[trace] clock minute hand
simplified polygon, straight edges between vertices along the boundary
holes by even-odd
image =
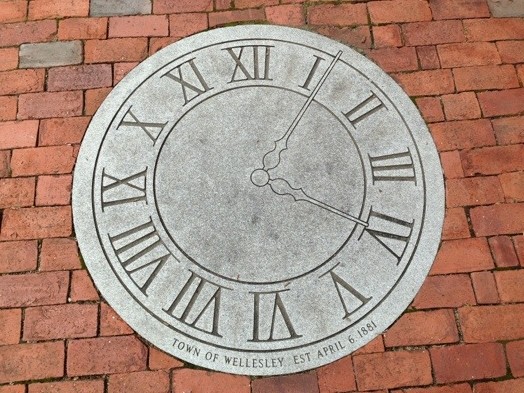
[[[304,192],[302,188],[297,189],[292,187],[287,181],[281,178],[274,179],[269,179],[268,183],[273,192],[279,195],[288,195],[292,197],[296,201],[305,201],[350,220],[354,222],[362,225],[366,227],[368,226],[368,223],[350,215],[342,211],[324,203],[317,200],[309,196]]]
[[[263,169],[266,171],[277,167],[280,162],[280,156],[281,152],[287,149],[288,140],[311,103],[342,54],[342,51],[339,51],[326,70],[297,115],[284,135],[279,139],[274,142],[274,148],[263,156]]]

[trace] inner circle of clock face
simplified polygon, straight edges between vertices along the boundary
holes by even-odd
[[[155,199],[160,218],[169,236],[178,249],[201,268],[226,279],[254,283],[265,283],[288,280],[308,273],[332,258],[347,242],[356,223],[329,210],[330,207],[353,216],[359,216],[362,207],[364,190],[364,177],[360,155],[347,130],[333,112],[314,101],[287,142],[287,148],[280,153],[278,168],[264,170],[263,157],[285,133],[304,100],[303,95],[290,90],[274,87],[252,86],[223,91],[190,110],[173,128],[161,148],[155,170]],[[212,107],[216,115],[211,120],[207,115]],[[240,116],[247,108],[251,108],[248,116]],[[284,193],[277,186],[289,187]]]

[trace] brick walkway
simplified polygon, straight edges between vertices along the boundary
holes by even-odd
[[[0,197],[1,219],[0,242],[0,393],[153,393],[174,392],[260,393],[264,392],[323,393],[333,392],[418,393],[524,393],[524,142],[524,18],[493,18],[485,0],[300,1],[286,0],[90,0],[0,0]],[[78,148],[90,118],[113,85],[140,61],[167,44],[206,28],[250,21],[304,27],[342,41],[364,52],[399,82],[413,98],[429,125],[441,156],[446,179],[447,210],[442,245],[434,267],[408,313],[404,314],[388,332],[351,356],[311,372],[283,377],[255,379],[197,370],[147,345],[100,299],[79,257],[72,227],[70,199],[72,173]],[[509,15],[500,5],[496,15]]]

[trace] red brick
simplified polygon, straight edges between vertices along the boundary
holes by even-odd
[[[7,178],[5,179],[0,179],[0,208],[24,207],[33,205],[34,201],[35,185],[35,178]]]
[[[439,95],[441,94],[452,93],[454,90],[454,84],[451,71],[447,70],[426,70],[409,73],[394,74],[394,77],[397,81],[406,91],[411,96]]]
[[[520,302],[524,302],[524,285],[521,284],[524,282],[524,270],[510,270],[506,271],[495,271],[495,277],[497,286],[501,301],[507,303]]]
[[[500,91],[494,91],[482,92],[478,94],[478,97],[484,116],[488,117],[506,115],[515,115],[524,112],[524,88],[518,88],[520,89],[515,89]]]
[[[2,231],[0,236],[1,240],[10,240],[33,239],[51,237],[69,236],[72,232],[71,213],[70,207],[41,207],[39,208],[25,208],[13,210],[5,210],[4,213]]]
[[[418,61],[415,48],[403,47],[405,48],[387,48],[377,49],[370,51],[369,55],[381,68],[387,72],[412,71],[418,69]]]
[[[235,7],[238,8],[254,8],[264,6],[270,6],[274,5],[279,4],[279,0],[235,0]]]
[[[104,39],[107,35],[107,18],[67,18],[59,21],[58,36],[59,40],[76,40],[99,39]]]
[[[252,382],[252,392],[255,393],[276,392],[289,393],[319,393],[316,375],[313,371],[308,373],[273,377],[255,380]],[[242,390],[238,391],[242,393]]]
[[[430,3],[434,19],[438,20],[443,19],[452,19],[475,18],[488,17],[490,16],[490,12],[486,2],[482,0],[430,0]]]
[[[344,43],[353,47],[362,48],[370,48],[372,43],[370,30],[368,26],[360,26],[345,28],[341,28],[330,26],[320,26],[315,29],[319,34],[324,35],[331,38]]]
[[[420,65],[423,70],[430,69],[436,69],[440,68],[440,64],[437,52],[435,46],[422,46],[416,48],[419,61]]]
[[[472,238],[470,239],[451,240],[442,242],[440,250],[438,252],[430,273],[434,275],[476,271],[493,269],[494,265],[486,238]]]
[[[467,220],[464,209],[460,208],[454,208],[450,209],[446,209],[446,213],[444,222],[442,238],[445,240],[467,238],[469,237],[469,229]]]
[[[446,179],[455,178],[461,178],[465,176],[463,171],[459,152],[456,150],[452,151],[448,151],[440,153],[441,164],[444,171],[444,175]]]
[[[80,269],[81,265],[75,239],[61,238],[55,239],[43,239],[40,254],[40,270],[44,271]]]
[[[465,41],[462,24],[460,21],[451,20],[449,21],[443,21],[421,22],[406,24],[402,26],[406,45],[411,46],[430,45],[459,42]]]
[[[290,5],[284,5],[269,7],[265,9],[267,19],[269,23],[281,25],[296,26],[300,26],[305,24],[305,13],[302,5],[288,4]]]
[[[80,90],[104,87],[108,87],[112,85],[112,69],[110,64],[98,64],[94,65],[86,65],[76,66],[58,67],[52,68],[48,71],[47,86],[48,91]]]
[[[195,393],[199,391],[205,392],[210,391],[214,393],[251,393],[249,377],[236,375],[217,373],[202,370],[180,369],[173,372],[172,382],[173,390],[175,393],[194,391]],[[263,381],[266,379],[260,379],[253,381],[253,393],[259,392],[256,388],[256,381]],[[305,391],[302,393],[307,393],[310,391]]]
[[[147,38],[113,38],[115,39],[101,40],[89,40],[85,41],[84,50],[85,63],[102,63],[111,62],[134,61],[142,61],[147,55]]]
[[[479,304],[488,304],[499,303],[500,299],[499,298],[497,289],[494,277],[492,272],[483,271],[485,272],[475,272],[471,274],[471,277],[478,305]]]
[[[33,20],[69,17],[78,16],[88,16],[89,10],[89,0],[62,0],[59,2],[52,0],[32,0],[29,4],[29,10],[28,17]]]
[[[433,348],[430,350],[435,376],[437,383],[445,383],[474,380],[479,379],[500,377],[506,374],[506,364],[502,345],[497,343],[480,344],[460,345],[447,347]]]
[[[0,347],[0,363],[2,366],[0,369],[0,383],[23,381],[27,381],[41,379],[62,377],[64,369],[64,342],[46,342],[48,343],[12,345]]]
[[[435,122],[444,120],[444,115],[440,98],[436,97],[421,97],[416,99],[416,103],[418,107],[421,112],[424,119],[428,122]]]
[[[149,369],[154,370],[167,369],[178,368],[183,367],[183,363],[177,359],[155,348],[151,347],[149,350],[149,359],[148,363]]]
[[[10,176],[10,160],[11,152],[9,151],[1,151],[0,149],[0,177],[5,177]],[[0,104],[1,102],[1,96],[0,98]]]
[[[23,339],[27,341],[60,339],[65,338],[91,337],[96,335],[97,331],[98,307],[94,304],[64,304],[66,305],[34,307],[25,310]]]
[[[437,50],[440,58],[441,64],[443,68],[461,67],[468,66],[495,65],[502,63],[495,44],[491,43],[482,42],[480,43],[461,43],[442,45],[437,45]]]
[[[489,243],[491,250],[493,256],[497,267],[511,267],[518,266],[519,262],[513,246],[510,236],[497,236],[489,238]]]
[[[133,16],[127,16],[113,17],[109,18],[109,24],[108,37],[133,37],[156,36],[167,36],[169,33],[169,26],[167,16],[163,15],[135,15]]]
[[[13,176],[24,176],[44,174],[52,174],[71,173],[76,159],[72,146],[51,146],[47,147],[40,147],[14,150],[11,162],[12,172]]]
[[[458,179],[450,179],[446,181],[446,203],[448,207],[483,205],[496,203],[504,201],[504,196],[498,177],[494,176],[488,176],[486,177],[482,177]]]
[[[496,144],[492,127],[490,121],[485,119],[479,120],[471,120],[447,122],[432,124],[430,126],[430,130],[439,151],[443,151],[487,146]]]
[[[35,205],[39,206],[67,205],[70,204],[70,200],[72,185],[72,175],[55,175],[53,176],[39,176],[38,178]]]
[[[220,25],[237,22],[252,21],[265,21],[265,14],[264,10],[260,9],[245,9],[243,10],[237,10],[214,12],[209,14],[209,27],[214,27]]]
[[[18,64],[19,57],[18,52],[18,48],[2,48],[0,51],[0,71],[12,70],[17,68]]]
[[[104,393],[104,380],[73,380],[71,381],[60,381],[41,383],[33,383],[29,385],[29,393]]]
[[[502,145],[524,143],[524,115],[519,117],[510,117],[494,119],[492,121],[493,126],[498,144]]]
[[[170,378],[168,373],[164,371],[143,371],[126,374],[117,374],[109,376],[108,387],[108,393],[170,393]]]
[[[522,84],[524,84],[524,65],[520,64],[516,66],[517,72],[517,74]]]
[[[0,149],[9,149],[25,147],[32,147],[36,145],[36,138],[37,138],[39,122],[38,121],[28,120],[29,121],[7,122],[0,123]]]
[[[16,275],[0,276],[0,307],[22,307],[65,303],[66,299],[69,282],[69,276],[67,272],[55,272],[51,273],[31,273],[20,275]]]
[[[486,382],[475,385],[474,393],[521,393],[524,389],[524,377],[523,379],[509,380],[500,381],[494,382]]]
[[[13,344],[17,344],[20,339],[21,325],[22,313],[20,309],[10,309],[8,310],[0,310],[0,325],[2,328],[0,331],[0,346],[5,345]]]
[[[444,108],[444,112],[447,120],[463,120],[480,118],[481,114],[480,109],[475,93],[471,92],[466,92],[464,93],[446,95],[442,96],[442,100]]]
[[[382,334],[373,339],[365,345],[357,350],[351,355],[355,355],[371,353],[384,352],[385,350]]]
[[[85,94],[85,105],[84,114],[89,115],[93,115],[97,111],[100,106],[112,89],[110,88],[100,88],[98,89],[87,90]]]
[[[215,10],[222,10],[232,8],[232,0],[215,0]]]
[[[7,95],[42,91],[44,86],[45,70],[41,69],[28,69],[26,70],[17,70],[0,72],[0,95]]]
[[[8,23],[24,21],[26,17],[27,13],[27,0],[4,0],[0,9],[0,23]]]
[[[94,301],[99,300],[99,296],[95,288],[92,280],[88,274],[86,270],[76,270],[72,272],[71,291],[70,295],[71,301],[75,302],[80,301]]]
[[[71,92],[37,93],[24,94],[19,96],[19,102],[18,119],[38,118],[67,117],[82,115],[83,99],[82,91],[72,91]]]
[[[184,37],[207,29],[208,25],[207,14],[197,13],[191,13],[187,14],[174,14],[169,16],[170,34],[171,36]]]
[[[520,63],[524,62],[524,41],[501,41],[496,43],[501,59],[503,63]]]
[[[0,25],[0,47],[13,46],[17,46],[23,43],[29,43],[50,41],[55,37],[57,30],[57,24],[55,20],[49,20],[45,21],[6,24]]]
[[[25,386],[24,384],[18,384],[16,385],[4,385],[0,386],[0,393],[26,393]]]
[[[458,342],[459,337],[454,315],[452,310],[435,310],[437,311],[417,312],[412,312],[402,315],[386,332],[384,336],[386,347],[413,346],[452,343]]]
[[[148,41],[150,42],[149,49],[149,55],[151,55],[155,53],[161,49],[171,44],[180,40],[180,37],[153,37]]]
[[[452,275],[434,276],[427,277],[424,283],[412,304],[417,309],[426,309],[448,307],[459,307],[465,305],[475,304],[475,297],[469,276],[465,274],[456,274]]]
[[[356,24],[367,24],[368,20],[367,19],[366,4],[349,4],[325,4],[313,6],[308,8],[308,23],[312,25],[348,26]]]
[[[71,118],[66,118],[44,119],[40,121],[39,138],[39,146],[54,145],[77,144],[81,142],[90,120],[90,117],[75,117]]]
[[[122,63],[115,63],[113,67],[113,84],[115,85],[127,75],[133,68],[135,68],[138,63],[136,62],[126,62]]]
[[[212,11],[213,7],[213,0],[179,0],[175,1],[169,0],[154,0],[153,5],[153,12],[156,14],[179,13],[196,12],[203,12]]]
[[[524,232],[524,203],[517,204],[503,204],[488,206],[483,206],[474,208],[470,211],[470,215],[474,231],[477,236],[486,236],[504,234],[514,234]]]
[[[514,172],[510,173],[501,174],[499,177],[506,199],[506,201],[510,202],[517,201],[524,201],[524,172]]]
[[[492,342],[496,341],[521,339],[524,335],[524,319],[515,317],[524,313],[524,304],[516,304],[512,305],[481,306],[477,307],[467,307],[459,309],[459,318],[463,334],[464,341],[476,343],[483,342]]]
[[[524,267],[524,237],[523,235],[513,236],[513,238],[515,246],[515,250],[517,254],[520,261],[520,265]]]
[[[429,353],[426,351],[399,351],[397,352],[387,352],[376,354],[367,354],[354,357],[354,364],[357,381],[360,390],[367,390],[417,385],[428,385],[432,383],[431,368]]]
[[[472,393],[472,390],[469,384],[452,384],[454,385],[441,386],[437,386],[422,388],[410,388],[392,391],[391,393]]]
[[[117,337],[103,338],[81,339],[70,341],[68,346],[67,363],[67,375],[72,376],[107,374],[120,373],[145,370],[147,358],[147,348],[135,336],[115,336]]]
[[[402,40],[400,26],[392,24],[394,25],[374,26],[372,30],[373,34],[375,48],[390,47],[398,47],[402,46]]]
[[[348,356],[322,367],[317,370],[318,382],[319,389],[321,393],[333,393],[350,391],[354,391],[356,388],[356,384],[351,357]]]
[[[100,314],[100,336],[109,336],[130,334],[134,332],[116,313],[116,312],[105,303],[101,303]]]
[[[524,377],[524,340],[519,341],[511,342],[506,345],[506,351],[508,360],[511,370],[513,377]],[[522,381],[522,388],[524,388],[524,378]]]
[[[372,24],[389,23],[409,22],[428,21],[432,19],[431,11],[426,0],[389,0],[387,1],[372,1],[368,3],[368,7]],[[405,11],[409,9],[409,13]]]
[[[493,19],[471,20],[464,20],[464,29],[466,32],[469,41],[490,41],[501,40],[524,39],[524,19],[520,18],[491,18]]]
[[[479,149],[470,150],[461,152],[461,157],[465,174],[468,176],[479,174],[485,175],[524,170],[524,160],[521,159],[524,155],[524,145],[510,145],[506,146],[500,146],[486,147]]]
[[[0,97],[0,121],[9,120],[13,120],[16,118],[17,108],[17,97],[12,96],[6,97]]]
[[[504,89],[519,87],[519,82],[514,67],[509,65],[503,66],[488,66],[474,67],[458,68],[453,70],[456,85],[458,91],[471,90]]]
[[[10,273],[28,271],[36,269],[37,265],[37,261],[38,245],[36,241],[17,241],[13,242],[0,242],[0,273]]]

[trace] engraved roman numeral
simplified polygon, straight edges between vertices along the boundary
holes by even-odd
[[[147,205],[146,184],[146,180],[147,166],[146,169],[142,171],[120,179],[107,173],[103,167],[102,174],[101,199],[103,211],[106,207],[128,203],[144,201]]]
[[[270,66],[270,55],[272,46],[264,46],[255,45],[253,46],[243,46],[224,48],[235,62],[235,68],[230,83],[233,82],[251,80],[272,80],[269,76]],[[245,52],[252,52],[252,59],[247,60],[245,55],[244,57]],[[242,79],[238,78],[236,74],[240,72],[245,77]],[[263,50],[263,54],[259,53]],[[237,53],[234,51],[238,49]]]
[[[132,127],[140,129],[155,143],[163,129],[167,123],[150,122],[146,122],[139,120],[137,116],[132,112],[132,107],[130,107],[122,119],[122,120],[117,128],[118,129],[123,126],[128,127]]]
[[[359,104],[349,111],[343,114],[355,128],[355,125],[363,120],[380,109],[385,107],[384,103],[376,96],[374,92],[371,92],[371,95]]]
[[[206,82],[204,78],[194,62],[195,59],[193,58],[172,69],[163,75],[161,75],[169,78],[178,83],[181,87],[184,99],[184,105],[203,94],[213,89]],[[183,76],[182,69],[183,67],[186,71],[186,76]],[[190,70],[189,75],[191,76],[187,76],[187,71]]]
[[[253,338],[247,341],[262,342],[281,341],[299,338],[302,335],[297,334],[294,328],[289,315],[280,296],[280,292],[251,292],[254,296],[254,309],[253,332]],[[261,338],[261,326],[262,322],[261,313],[261,298],[262,296],[266,297],[272,305],[272,309],[269,326],[269,333],[265,336],[268,338]],[[282,335],[285,329],[287,336],[276,337],[278,329],[280,335]]]
[[[397,259],[397,266],[399,263],[403,256],[412,233],[414,221],[410,222],[406,221],[384,214],[373,211],[372,207],[369,216],[369,226],[365,228],[365,231],[373,237]],[[383,230],[372,229],[381,226]]]
[[[317,71],[320,64],[324,59],[320,57],[315,55],[314,57],[316,58],[314,63],[303,85],[298,86],[302,88],[303,88],[309,91],[311,91],[309,87]]]
[[[404,152],[372,157],[369,153],[368,156],[372,170],[373,184],[377,181],[412,181],[416,184],[416,178],[412,156],[408,147],[408,150]]]
[[[366,297],[363,295],[352,286],[341,278],[341,277],[333,271],[336,267],[322,275],[330,274],[332,280],[344,310],[344,315],[343,319],[349,319],[350,316],[355,313],[369,302],[373,297]]]
[[[199,276],[192,271],[190,276],[175,299],[167,309],[164,309],[169,315],[193,328],[213,335],[218,337],[222,337],[219,332],[219,321],[222,289],[227,289],[211,282]],[[203,319],[203,316],[210,313],[211,317],[211,321],[207,324],[207,328],[201,327],[196,325]],[[212,313],[207,311],[212,309]]]

